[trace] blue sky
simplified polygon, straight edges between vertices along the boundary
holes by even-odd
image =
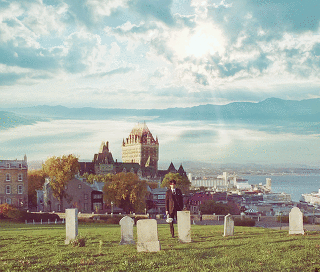
[[[41,105],[62,105],[72,107],[86,106],[128,108],[159,108],[192,106],[209,103],[224,104],[234,101],[260,101],[269,97],[277,97],[285,99],[303,99],[320,97],[319,86],[320,42],[319,31],[320,5],[318,0],[267,0],[233,1],[187,0],[183,1],[169,0],[110,0],[106,1],[92,0],[30,0],[26,1],[0,0],[0,104],[7,107]]]
[[[202,0],[45,0],[0,0],[0,104],[2,108],[42,105],[61,105],[69,107],[132,108],[140,109],[151,108],[189,107],[205,104],[225,104],[236,101],[258,102],[271,97],[298,100],[320,97],[320,27],[320,0],[233,0],[218,1]],[[273,127],[262,130],[252,126],[232,126],[222,123],[153,123],[149,121],[148,125],[152,133],[160,138],[160,160],[180,163],[187,160],[215,162],[258,163],[296,163],[316,165],[320,163],[318,156],[320,144],[319,135],[315,132],[290,132],[280,127],[276,134]],[[44,160],[49,156],[75,153],[82,159],[90,160],[99,148],[101,141],[110,141],[110,147],[116,159],[121,160],[121,142],[129,133],[138,120],[132,119],[123,121],[52,121],[0,131],[1,159],[20,158],[26,153],[31,160]]]

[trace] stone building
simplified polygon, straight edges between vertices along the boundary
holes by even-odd
[[[79,212],[87,213],[96,211],[97,210],[99,211],[103,209],[103,194],[101,185],[98,189],[97,184],[90,184],[83,180],[76,177],[70,180],[65,188],[66,195],[61,204],[58,199],[54,197],[50,184],[50,179],[47,178],[43,187],[43,190],[37,190],[38,204],[38,211],[53,212],[51,211],[60,212],[64,212],[65,209],[70,208],[78,208]]]
[[[0,160],[0,204],[7,203],[17,207],[28,209],[28,184],[27,173],[28,171],[27,158],[25,155],[23,160]]]
[[[158,138],[155,139],[145,123],[143,124],[139,124],[133,128],[128,138],[123,139],[122,150],[122,159],[123,163],[138,163],[142,167],[146,167],[153,168],[156,172],[158,168],[159,150],[159,145]]]

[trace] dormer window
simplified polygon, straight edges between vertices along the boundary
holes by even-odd
[[[5,167],[10,169],[10,163],[7,163],[6,165],[7,166]]]
[[[22,169],[22,164],[19,164],[19,169]]]

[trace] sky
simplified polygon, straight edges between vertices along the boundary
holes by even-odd
[[[257,102],[272,97],[290,100],[300,100],[320,97],[320,0],[217,0],[56,0],[0,0],[0,108],[22,107],[42,105],[74,107],[121,108],[148,109],[154,108],[189,107],[207,104],[223,105],[233,102]],[[155,123],[151,120],[147,123],[153,135],[159,137],[160,147],[160,161],[173,161],[178,164],[189,160],[229,163],[295,163],[319,165],[320,142],[319,133],[313,131],[301,133],[272,128],[259,129],[253,126],[231,126],[223,123],[175,122]],[[110,141],[110,147],[115,159],[121,160],[121,139],[128,137],[137,120],[127,120],[83,121],[57,120],[18,127],[0,131],[0,159],[22,158],[25,153],[30,160],[44,160],[49,156],[75,153],[83,160],[92,160],[102,141]]]
[[[210,103],[215,104],[225,104],[235,101],[260,101],[270,97],[297,100],[320,97],[319,85],[320,43],[319,29],[320,5],[318,0],[303,1],[299,0],[217,0],[107,0],[0,0],[0,106],[5,107],[44,105],[61,105],[69,107],[136,108],[153,108],[186,107]]]

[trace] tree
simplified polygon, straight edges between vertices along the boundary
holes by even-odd
[[[50,186],[53,192],[53,196],[59,200],[61,205],[62,210],[62,201],[64,197],[68,197],[65,191],[65,187],[68,183],[75,175],[78,171],[79,167],[78,158],[71,154],[68,155],[64,155],[61,157],[57,157],[53,156],[53,157],[47,159],[43,166],[43,170],[46,175],[50,178]]]
[[[102,182],[108,182],[112,180],[113,173],[112,175],[111,173],[104,175],[97,175],[85,173],[84,172],[83,176],[86,180],[89,183],[93,184],[95,182],[93,181]]]
[[[128,173],[119,173],[113,176],[111,181],[110,181],[105,184],[103,189],[105,202],[106,201],[110,203],[113,202],[117,206],[123,209],[126,213],[135,212],[143,212],[146,206],[147,186],[147,182],[143,180],[139,180],[139,177],[135,174],[130,172]]]
[[[45,180],[46,175],[43,170],[30,170],[32,171],[28,171],[28,193],[29,207],[36,207],[37,205],[37,195],[36,190],[41,190],[43,187]]]
[[[189,188],[191,184],[187,177],[180,177],[182,176],[178,173],[170,173],[166,174],[161,184],[161,187],[169,187],[169,184],[172,179],[176,180],[176,184],[178,188],[180,188],[183,194],[187,194],[189,192]]]

